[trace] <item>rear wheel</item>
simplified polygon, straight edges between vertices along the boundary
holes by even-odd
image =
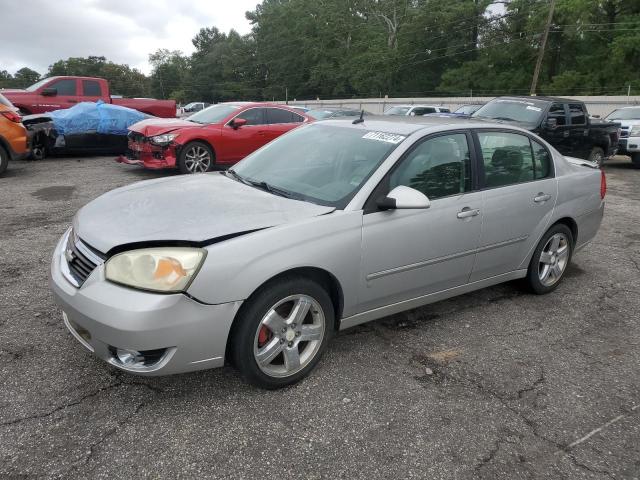
[[[3,148],[5,147],[0,146],[0,175],[2,175],[6,170],[8,166],[9,158],[8,152]]]
[[[598,147],[594,147],[590,153],[588,160],[596,163],[601,166],[603,164],[605,156],[604,151],[602,148]]]
[[[573,250],[573,236],[571,231],[565,224],[556,224],[543,236],[535,250],[530,263],[526,279],[528,287],[535,293],[540,294],[548,293],[554,290],[559,284],[571,259]]]
[[[640,168],[640,152],[636,152],[631,155],[631,159],[632,163],[635,168]]]
[[[178,167],[181,173],[185,174],[202,173],[212,170],[215,163],[214,153],[210,146],[203,142],[195,141],[189,143],[182,148],[178,160]]]
[[[280,388],[297,382],[303,378],[315,367],[326,347],[333,331],[335,314],[331,300],[325,289],[315,282],[303,277],[290,277],[267,285],[245,304],[236,321],[230,343],[230,356],[234,365],[249,382],[262,388],[271,389]]]

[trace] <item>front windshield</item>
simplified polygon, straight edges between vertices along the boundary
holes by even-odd
[[[238,163],[231,171],[239,176],[241,180],[270,187],[264,189],[278,189],[293,198],[343,209],[375,170],[406,137],[402,135],[371,131],[359,128],[331,126],[318,123],[298,128],[280,137]]]
[[[383,114],[385,115],[406,115],[409,111],[411,107],[403,107],[397,106],[399,107],[393,107],[388,110]]]
[[[527,123],[537,123],[542,115],[543,107],[544,103],[520,99],[496,99],[486,104],[473,113],[471,117],[482,117],[500,120],[515,121]]]
[[[51,78],[46,78],[41,80],[30,86],[25,89],[26,91],[33,92],[37,90],[46,83],[47,83],[57,77],[49,77]]]
[[[638,108],[626,108],[613,111],[607,118],[607,120],[640,120],[640,107]]]
[[[204,124],[220,123],[221,122],[230,115],[240,109],[240,105],[228,104],[217,104],[202,110],[188,117],[187,120],[197,123]]]

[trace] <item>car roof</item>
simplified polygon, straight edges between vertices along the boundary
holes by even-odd
[[[278,107],[288,109],[292,109],[292,107],[286,105],[269,102],[257,102],[241,101],[236,102],[221,102],[215,105],[235,105],[241,107]]]
[[[491,128],[510,129],[524,131],[520,128],[509,124],[494,122],[489,122],[485,120],[470,118],[464,118],[453,116],[442,117],[438,116],[397,116],[371,115],[365,117],[363,122],[353,124],[353,118],[340,118],[324,120],[320,124],[336,126],[347,128],[355,128],[364,129],[368,131],[378,131],[389,133],[404,135],[408,135],[421,130],[437,130],[448,126],[462,129],[484,127]]]
[[[583,103],[582,101],[573,99],[559,97],[543,96],[500,96],[495,99],[513,99],[535,101],[551,102],[568,103]]]

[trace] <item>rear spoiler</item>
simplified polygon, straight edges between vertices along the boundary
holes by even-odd
[[[590,160],[581,159],[573,157],[565,156],[564,158],[570,163],[574,165],[584,166],[589,167],[595,169],[600,169],[599,165],[595,162],[589,161]]]

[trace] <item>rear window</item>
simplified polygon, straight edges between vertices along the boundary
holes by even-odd
[[[0,105],[3,105],[8,107],[13,108],[13,107],[12,103],[1,94],[0,95]]]
[[[83,83],[83,96],[102,96],[102,94],[99,82],[92,80],[83,80],[82,85]]]

